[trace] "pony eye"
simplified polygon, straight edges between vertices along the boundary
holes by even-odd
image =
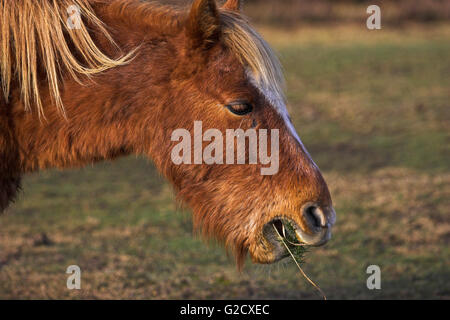
[[[234,114],[237,115],[242,116],[252,112],[253,108],[253,107],[250,103],[239,101],[235,102],[234,102],[227,105],[225,107]]]

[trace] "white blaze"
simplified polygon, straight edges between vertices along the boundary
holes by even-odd
[[[269,84],[261,83],[261,81],[257,81],[251,71],[247,70],[247,74],[250,81],[266,99],[283,119],[287,128],[294,139],[298,142],[302,149],[307,155],[315,169],[319,170],[317,166],[312,159],[309,153],[304,146],[291,121],[289,115],[286,105],[284,97],[277,91],[275,87],[270,86]]]

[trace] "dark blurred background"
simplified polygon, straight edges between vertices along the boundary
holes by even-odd
[[[391,25],[396,25],[411,22],[423,23],[443,21],[450,19],[450,1],[446,0],[393,0],[383,1],[375,0],[371,1],[361,0],[244,0],[245,12],[254,22],[271,24],[279,26],[290,26],[301,23],[325,23],[354,22],[359,23],[366,18],[365,9],[370,5],[378,5],[382,9],[383,17],[383,23]],[[191,0],[165,0],[161,2],[183,6],[190,6]]]

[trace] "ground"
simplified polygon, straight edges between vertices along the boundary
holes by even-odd
[[[290,109],[294,123],[304,143],[321,169],[329,185],[338,217],[333,238],[325,247],[313,249],[308,253],[304,269],[331,299],[450,298],[450,25],[434,24],[429,26],[413,25],[369,31],[362,25],[300,27],[295,29],[260,28],[265,37],[278,51],[286,71]],[[132,157],[79,170],[44,172],[26,177],[23,191],[16,204],[0,217],[0,298],[57,298],[198,299],[221,298],[316,299],[320,296],[299,274],[292,262],[287,261],[268,267],[248,264],[241,275],[222,247],[213,243],[207,244],[193,234],[189,210],[178,209],[171,189],[148,160]],[[69,291],[66,287],[66,267],[72,264],[80,265],[82,272],[82,290]],[[379,264],[382,274],[381,290],[367,290],[366,267]]]

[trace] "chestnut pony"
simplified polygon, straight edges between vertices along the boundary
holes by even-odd
[[[4,210],[15,197],[23,174],[50,168],[71,168],[133,154],[145,155],[152,159],[158,169],[172,184],[181,200],[193,209],[194,225],[203,235],[217,239],[235,254],[238,266],[242,267],[247,252],[255,263],[271,263],[286,257],[287,253],[276,237],[274,226],[280,230],[287,221],[294,226],[298,240],[306,245],[321,245],[329,240],[335,215],[327,186],[319,170],[302,144],[287,113],[283,91],[283,75],[276,55],[241,13],[239,0],[228,0],[220,9],[215,0],[195,0],[188,11],[136,0],[0,0],[0,77],[3,94],[0,100],[0,211]],[[279,171],[273,175],[261,175],[262,164],[214,164],[175,164],[171,159],[171,150],[175,144],[170,138],[174,130],[182,127],[192,133],[195,121],[202,121],[204,129],[215,128],[223,132],[227,129],[279,129]]]

